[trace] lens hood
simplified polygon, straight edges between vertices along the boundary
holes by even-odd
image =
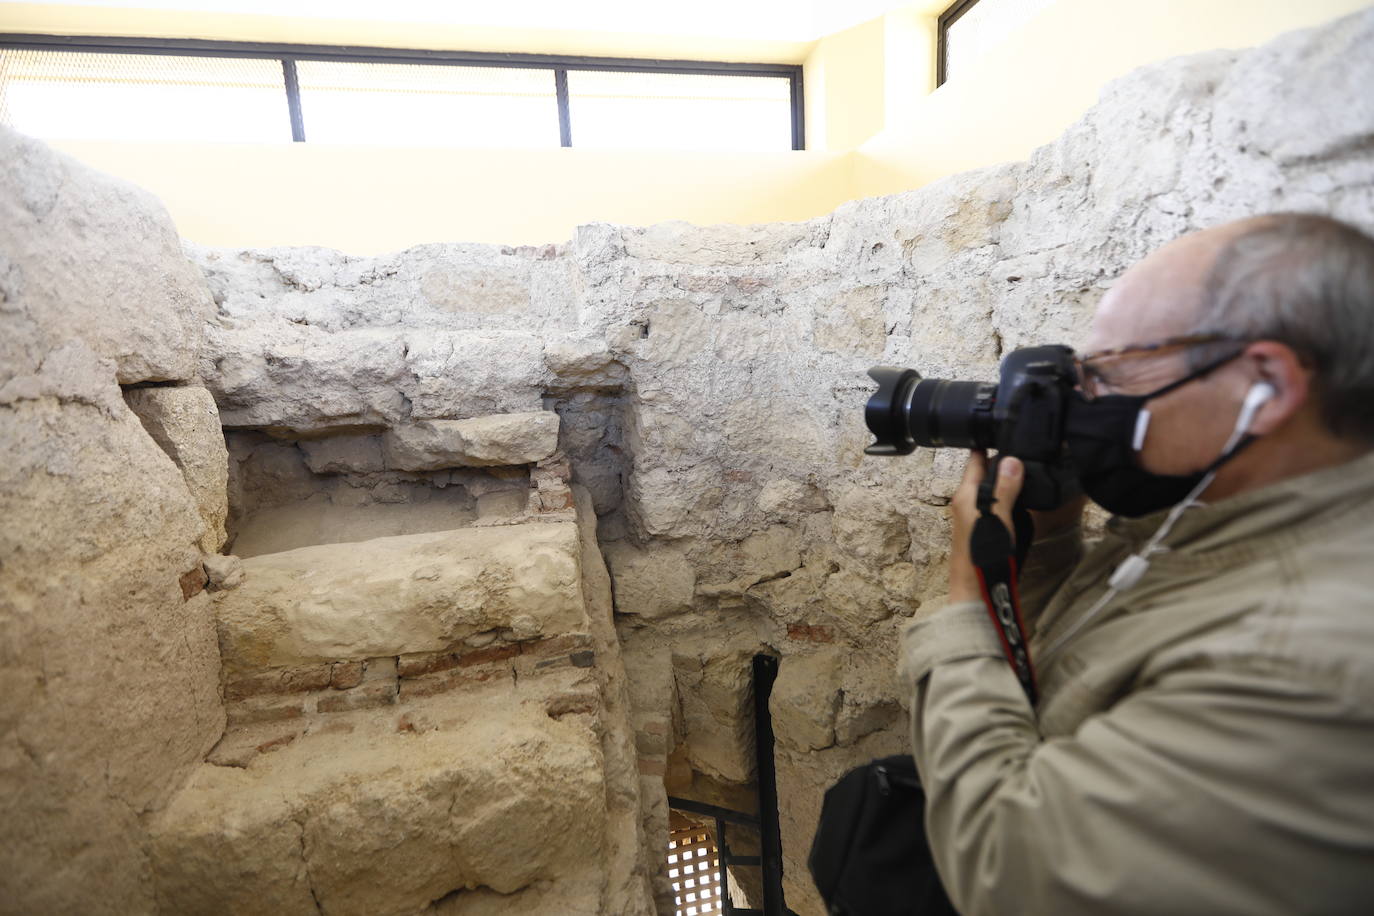
[[[865,448],[865,454],[880,456],[907,455],[915,450],[916,442],[912,439],[907,418],[911,396],[921,377],[915,369],[887,366],[874,366],[868,370],[868,375],[878,383],[878,389],[869,399],[865,408],[865,422],[877,441]]]

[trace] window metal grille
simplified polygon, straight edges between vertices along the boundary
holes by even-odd
[[[275,60],[115,54],[0,48],[0,122],[31,135],[53,138],[98,137],[113,139],[291,141],[290,123],[281,115],[285,94],[282,64]]]
[[[958,73],[964,72],[991,48],[1052,4],[1056,0],[959,0],[938,17],[937,87]]]
[[[670,832],[668,854],[669,876],[675,895],[676,916],[705,916],[723,913],[721,898],[723,891],[720,882],[721,869],[713,832],[708,828],[696,825],[676,828]]]
[[[621,148],[734,149],[804,149],[801,67],[788,65],[623,59],[175,40],[0,34],[0,123],[40,137],[425,144],[497,147],[583,146]]]

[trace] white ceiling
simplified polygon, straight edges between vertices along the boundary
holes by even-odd
[[[686,3],[666,3],[661,0],[39,0],[51,5],[195,11],[348,20],[384,21],[498,28],[527,28],[776,41],[810,41],[873,18],[897,7],[913,7],[924,13],[936,13],[954,0],[692,0]]]

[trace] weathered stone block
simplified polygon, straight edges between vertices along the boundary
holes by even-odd
[[[146,874],[146,840],[140,813],[155,810],[201,761],[223,731],[216,640],[203,571],[181,579],[200,564],[199,540],[205,527],[183,476],[151,438],[121,397],[120,385],[192,377],[205,323],[214,307],[199,275],[180,253],[170,218],[146,192],[86,168],[39,142],[0,126],[0,519],[0,758],[0,795],[6,799],[0,830],[4,909],[15,912],[151,912],[155,906]]]
[[[274,697],[253,697],[239,701],[227,706],[228,722],[231,727],[300,718],[305,715],[304,700],[298,697],[282,698]]]
[[[228,511],[228,455],[216,405],[209,391],[201,386],[133,388],[124,393],[125,400],[151,436],[181,471],[206,527],[200,543],[206,554],[216,554],[226,541],[225,523]]]
[[[814,751],[832,746],[835,742],[835,726],[841,698],[840,673],[844,660],[840,652],[830,649],[807,655],[789,656],[782,660],[769,702],[776,738],[783,746],[800,751]]]
[[[236,556],[230,555],[208,554],[201,559],[207,576],[207,587],[212,591],[226,590],[234,588],[241,584],[243,579],[243,568],[241,559]]]
[[[508,626],[519,614],[536,617],[548,633],[584,629],[585,616],[579,571],[577,533],[573,525],[528,523],[497,528],[475,528],[373,540],[357,544],[323,545],[245,559],[245,584],[219,596],[216,607],[225,667],[232,672],[337,659],[393,657],[406,653],[442,651],[469,636]]]
[[[410,471],[425,471],[446,468],[530,464],[551,455],[557,448],[559,416],[551,411],[532,411],[460,420],[429,420],[397,427],[389,431],[384,438],[385,459],[388,467]]]
[[[584,690],[559,693],[546,700],[545,709],[548,716],[554,719],[558,719],[571,714],[597,714],[601,707],[600,696],[595,691]]]
[[[336,435],[320,439],[300,441],[299,445],[305,456],[305,461],[310,470],[316,474],[337,473],[374,473],[385,469],[381,435]]]
[[[145,191],[122,180],[91,170],[39,141],[0,126],[0,261],[0,302],[6,303],[6,328],[0,339],[0,404],[9,400],[2,395],[12,378],[40,375],[44,360],[69,341],[77,338],[99,357],[112,361],[109,381],[127,385],[145,381],[184,380],[194,376],[204,323],[215,311],[205,279],[182,254],[175,228],[160,202]]]
[[[603,552],[612,577],[616,611],[622,614],[633,614],[653,619],[685,613],[691,610],[696,586],[696,572],[684,553],[674,548],[654,545],[640,549],[626,540],[603,544]]]
[[[476,501],[476,510],[478,522],[507,521],[522,517],[525,513],[528,500],[527,489],[507,489],[494,491],[479,496]]]

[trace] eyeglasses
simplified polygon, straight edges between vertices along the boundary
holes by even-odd
[[[1225,343],[1246,344],[1249,340],[1221,334],[1197,334],[1173,337],[1152,343],[1102,350],[1076,358],[1075,363],[1081,392],[1090,400],[1110,394],[1115,386],[1109,366],[1115,361],[1134,357],[1161,354],[1166,352],[1207,344]],[[1185,378],[1150,393],[1152,397],[1164,394],[1186,381],[1202,376],[1236,357],[1244,347],[1238,347],[1189,373]]]

